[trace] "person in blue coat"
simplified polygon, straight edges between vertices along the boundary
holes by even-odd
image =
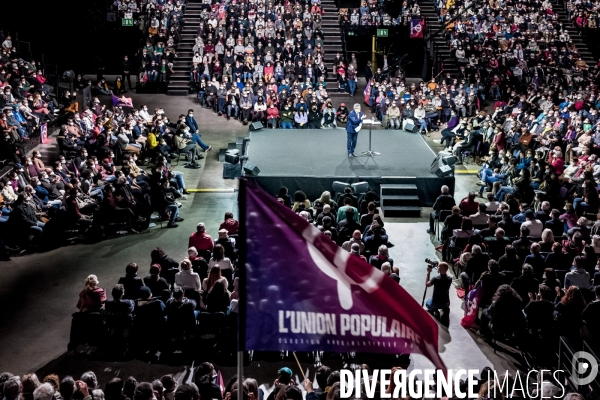
[[[350,112],[348,116],[348,121],[346,126],[347,136],[347,149],[349,157],[357,157],[354,153],[357,142],[358,132],[362,126],[363,120],[366,116],[361,112],[361,108],[360,104],[356,103],[353,108],[353,111]]]
[[[198,144],[205,152],[211,150],[212,146],[205,144],[201,139],[201,135],[199,132],[199,128],[197,123],[193,115],[193,109],[188,110],[188,114],[185,118],[185,122],[189,129],[190,138],[193,142]]]

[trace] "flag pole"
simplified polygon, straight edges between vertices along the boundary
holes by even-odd
[[[303,382],[306,381],[306,377],[300,363],[295,352],[293,352],[293,355],[296,361],[301,373],[303,377]]]

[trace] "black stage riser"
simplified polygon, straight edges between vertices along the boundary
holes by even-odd
[[[412,183],[417,185],[420,204],[414,204],[417,205],[431,207],[440,193],[440,189],[442,185],[446,185],[450,188],[450,192],[454,194],[454,188],[455,182],[454,177],[437,178],[437,177],[398,178],[386,177],[323,177],[301,176],[292,177],[290,176],[264,176],[260,175],[252,178],[266,191],[275,195],[278,193],[281,186],[286,186],[292,196],[296,190],[303,190],[312,202],[319,197],[323,191],[332,191],[332,183],[335,181],[343,181],[349,183],[354,183],[364,181],[368,182],[372,191],[379,195],[380,187],[381,184],[397,184]],[[407,204],[396,204],[399,205],[409,205]]]

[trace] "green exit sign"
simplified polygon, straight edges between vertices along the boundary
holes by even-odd
[[[133,18],[122,18],[122,26],[133,26]]]
[[[388,30],[386,29],[377,29],[377,37],[388,37]]]
[[[349,32],[348,33],[349,36],[354,36],[355,34],[355,33],[351,31]]]

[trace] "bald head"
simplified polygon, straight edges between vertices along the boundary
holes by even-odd
[[[353,239],[358,240],[362,239],[361,238],[361,232],[359,230],[355,230],[352,235]]]

